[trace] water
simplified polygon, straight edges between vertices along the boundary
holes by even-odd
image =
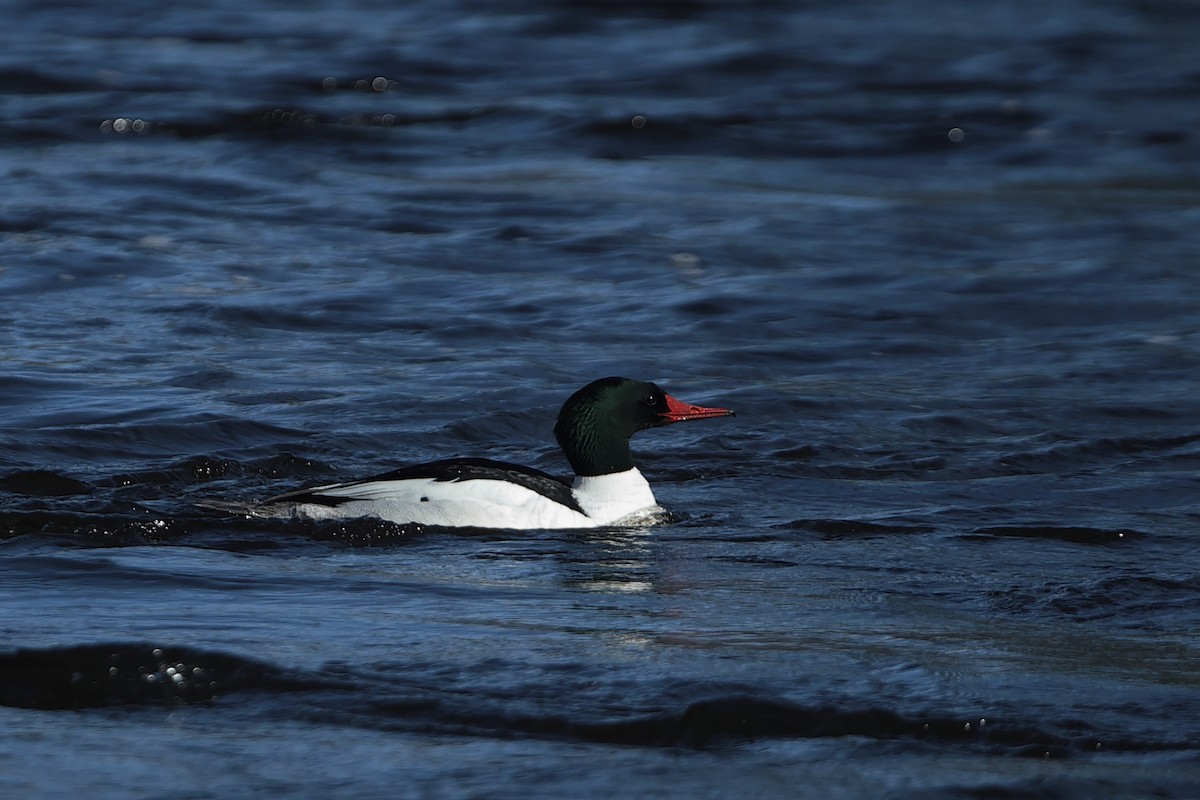
[[[732,4],[360,3],[8,4],[0,68],[0,534],[0,794],[33,797],[821,797],[1193,797],[1200,775],[1199,425],[1200,63],[1194,48],[1200,6],[1176,2]],[[682,399],[736,408],[738,415],[639,435],[634,454],[676,522],[646,531],[504,533],[403,528],[368,520],[316,525],[227,518],[194,505],[206,499],[244,500],[423,460],[473,454],[566,471],[549,431],[560,401],[585,382],[612,373],[658,381]]]

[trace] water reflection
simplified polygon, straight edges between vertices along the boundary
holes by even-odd
[[[566,542],[568,546],[559,556],[563,586],[597,592],[615,592],[632,594],[652,591],[662,576],[656,558],[650,533],[645,529],[612,529],[599,532],[585,531],[568,533]]]

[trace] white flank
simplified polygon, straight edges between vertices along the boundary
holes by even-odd
[[[573,493],[584,514],[557,503],[527,488],[507,481],[483,479],[440,481],[428,478],[337,485],[311,490],[322,495],[353,498],[335,506],[298,502],[258,506],[251,512],[260,516],[298,516],[316,519],[339,519],[370,516],[401,524],[413,523],[438,526],[507,529],[571,529],[600,527],[618,523],[643,524],[654,514],[664,511],[656,503],[648,484],[637,468],[625,472],[601,476],[575,477]]]

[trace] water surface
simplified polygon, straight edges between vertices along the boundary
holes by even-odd
[[[1200,775],[1200,564],[1194,547],[1200,518],[1200,304],[1200,139],[1194,5],[1124,0],[1084,3],[666,3],[238,4],[216,1],[199,6],[10,4],[0,79],[0,587],[0,792],[35,797],[730,797],[1191,797]],[[203,499],[246,500],[440,457],[476,454],[566,472],[550,431],[559,403],[585,382],[612,373],[658,381],[681,399],[736,408],[738,416],[639,434],[634,454],[676,522],[648,530],[518,533],[422,529],[366,520],[317,524],[252,521],[205,511]]]

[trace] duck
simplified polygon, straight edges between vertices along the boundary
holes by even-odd
[[[530,467],[484,458],[454,458],[403,467],[357,481],[318,486],[280,494],[243,509],[250,516],[322,520],[373,517],[393,523],[443,527],[527,530],[534,529],[577,529],[654,524],[665,516],[644,476],[634,464],[629,441],[636,432],[682,422],[735,415],[731,409],[696,405],[674,398],[655,383],[620,377],[608,377],[593,381],[572,394],[560,408],[553,434],[575,475],[567,480]]]

